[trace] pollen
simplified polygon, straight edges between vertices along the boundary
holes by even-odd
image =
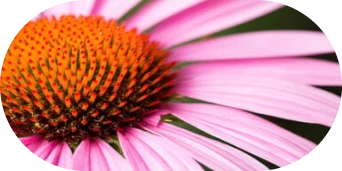
[[[173,85],[176,75],[170,71],[176,63],[166,63],[168,52],[164,50],[155,42],[149,41],[148,35],[139,34],[134,30],[128,30],[122,25],[113,20],[106,20],[100,17],[88,16],[63,16],[59,18],[44,18],[28,22],[15,37],[8,50],[2,67],[0,87],[1,97],[6,116],[11,126],[18,136],[26,136],[39,134],[49,140],[60,140],[70,142],[79,141],[88,137],[100,137],[107,138],[115,135],[117,130],[123,130],[127,127],[136,127],[144,118],[160,108],[162,104],[173,96]]]

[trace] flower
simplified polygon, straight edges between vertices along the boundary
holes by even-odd
[[[280,4],[263,1],[207,1],[191,0],[183,2],[165,1],[154,1],[142,4],[138,1],[82,0],[62,4],[45,11],[30,22],[20,31],[12,43],[6,55],[1,75],[1,96],[6,116],[12,128],[25,146],[42,159],[55,165],[69,169],[80,170],[202,170],[201,163],[214,170],[264,170],[268,168],[245,152],[253,154],[279,166],[285,166],[303,157],[315,148],[315,144],[249,112],[253,112],[296,121],[332,126],[339,107],[340,98],[314,86],[342,85],[339,64],[305,57],[308,56],[335,52],[323,33],[308,31],[263,31],[238,34],[194,42],[189,41],[251,20],[280,8]],[[236,147],[231,146],[173,125],[168,113]],[[117,20],[138,4],[143,6],[134,14],[122,23]],[[185,96],[204,101],[196,103],[186,103],[176,102],[179,98]],[[195,62],[176,71],[175,66],[184,62]],[[151,29],[148,35],[142,33],[146,29]]]

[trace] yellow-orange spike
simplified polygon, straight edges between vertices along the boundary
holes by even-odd
[[[46,118],[49,118],[51,116],[46,112],[42,112],[41,115],[42,116]]]
[[[34,113],[33,112],[32,108],[31,108],[27,106],[23,106],[22,108],[26,111],[30,113]]]
[[[6,97],[8,98],[6,100],[11,103],[15,105],[19,106],[19,105],[18,101],[10,97]]]
[[[35,100],[34,103],[35,106],[40,107],[38,108],[42,110],[44,107],[42,103],[37,100]]]
[[[76,80],[76,76],[73,72],[71,75],[70,82],[71,85],[76,85],[77,79]]]
[[[64,95],[63,91],[58,89],[57,91],[57,95],[61,101],[62,100],[64,99]]]
[[[71,72],[70,68],[66,67],[68,68],[65,68],[65,75],[68,81],[69,80],[71,79]]]
[[[146,94],[142,96],[136,100],[136,102],[140,102],[145,99],[150,95]]]
[[[143,83],[152,75],[149,73],[147,73],[142,77],[141,82],[142,83]]]
[[[16,113],[18,114],[22,114],[24,113],[20,110],[16,108],[12,108],[11,110]]]
[[[77,117],[78,115],[78,114],[77,110],[72,110],[71,114],[72,114],[73,117]]]
[[[88,109],[89,105],[86,101],[82,106],[82,110],[85,111]]]
[[[74,94],[74,99],[76,103],[78,103],[81,97],[81,93],[77,92]]]
[[[146,84],[142,86],[138,92],[139,93],[141,93],[145,91],[149,86],[150,85]]]
[[[134,90],[133,89],[129,89],[125,94],[124,97],[126,98],[130,96],[133,92]]]
[[[67,122],[68,120],[66,116],[65,115],[61,115],[60,118],[60,120],[64,121],[62,122]]]
[[[77,92],[81,92],[81,90],[83,86],[82,81],[78,81],[80,82],[77,82],[76,92],[77,90]]]
[[[89,90],[94,91],[97,86],[98,86],[99,82],[96,80],[95,80],[91,83],[90,88],[91,89]]]
[[[82,84],[83,86],[87,85],[89,78],[89,74],[84,74],[84,76],[82,80]]]
[[[136,107],[135,107],[131,109],[130,108],[130,112],[134,112],[140,109],[142,107],[138,106]]]
[[[74,91],[74,86],[73,85],[69,85],[68,88],[68,95],[71,96],[72,96],[72,95]]]
[[[137,80],[135,79],[134,79],[128,84],[127,88],[130,89],[131,88],[136,84]]]
[[[47,87],[45,86],[43,86],[41,87],[43,92],[45,96],[50,95],[50,94]]]
[[[92,92],[90,96],[89,101],[90,103],[94,103],[95,99],[96,101],[97,93],[93,92]]]
[[[114,94],[113,94],[109,97],[108,101],[111,102],[114,100],[117,95],[115,92]]]
[[[68,108],[72,107],[71,106],[71,101],[70,97],[66,97],[65,99],[65,103]]]
[[[102,97],[106,91],[107,89],[107,87],[103,87],[101,88],[100,89],[99,96]]]
[[[150,94],[152,95],[158,92],[163,88],[159,87],[157,88],[155,88]]]
[[[133,69],[133,70],[130,76],[130,79],[134,79],[136,76],[138,72],[138,70],[137,69]]]
[[[16,91],[18,90],[16,90],[10,86],[9,85],[5,88],[7,88],[9,92],[10,92],[15,96],[19,96],[19,93]]]
[[[32,95],[37,99],[41,99],[42,98],[36,90],[32,90]]]
[[[53,108],[55,112],[59,114],[60,112],[60,108],[56,105],[54,105]]]
[[[151,107],[154,106],[161,104],[161,101],[156,101],[151,103],[147,106]]]
[[[91,117],[93,117],[94,118],[98,116],[99,114],[99,112],[97,111],[93,113],[92,112]]]
[[[108,103],[103,103],[100,108],[101,110],[105,110],[108,106]]]
[[[164,77],[160,76],[156,78],[151,82],[151,85],[154,85],[158,82]]]
[[[122,112],[120,110],[116,110],[112,113],[110,114],[113,116],[120,114]]]
[[[21,98],[23,98],[27,103],[31,103],[31,99],[24,93],[22,93],[20,94]]]
[[[127,101],[123,101],[121,102],[116,106],[119,108],[120,108],[126,105],[127,103]]]
[[[91,89],[87,86],[85,86],[83,90],[83,96],[87,96],[90,90]]]

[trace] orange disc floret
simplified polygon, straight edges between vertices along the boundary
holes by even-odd
[[[166,63],[167,52],[154,42],[150,42],[146,35],[139,34],[134,30],[126,30],[125,27],[112,20],[107,21],[100,17],[87,17],[63,16],[58,19],[54,18],[44,18],[27,23],[17,35],[10,46],[6,55],[1,74],[0,88],[2,101],[7,119],[18,136],[23,136],[39,134],[50,140],[78,141],[87,137],[106,137],[114,135],[117,130],[123,129],[127,126],[137,126],[137,122],[145,116],[158,108],[162,102],[169,99],[172,94],[173,81],[175,76],[169,72],[175,63]]]

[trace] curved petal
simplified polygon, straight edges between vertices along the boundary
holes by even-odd
[[[181,12],[169,18],[157,25],[155,29],[152,30],[151,35],[151,39],[162,43],[166,46],[171,46],[203,36],[231,27],[238,25],[266,14],[281,7],[283,5],[272,2],[255,0],[247,1],[225,0],[216,0],[214,1],[206,1],[202,3]]]
[[[58,18],[59,17],[62,15],[69,14],[71,14],[71,2],[65,2],[67,3],[63,3],[52,7],[42,12],[42,16],[54,16]]]
[[[224,77],[201,78],[185,81],[179,84],[176,91],[180,94],[210,102],[251,111],[272,116],[303,122],[323,124],[327,126],[331,126],[336,117],[340,102],[340,98],[328,92],[310,86],[287,82],[276,79],[270,79],[254,77],[249,77],[238,75],[228,77]]]
[[[172,141],[176,144],[180,146],[192,157],[198,161],[204,164],[210,168],[217,171],[222,170],[234,170],[239,171],[248,170],[252,171],[253,170],[257,171],[264,170],[268,170],[268,168],[263,165],[259,162],[253,158],[242,152],[229,146],[195,134],[180,128],[164,123],[160,123],[157,127],[149,126],[144,127]]]
[[[189,123],[197,127],[238,147],[265,159],[280,166],[284,166],[294,162],[308,154],[316,145],[309,141],[281,128],[276,125],[269,122],[254,115],[236,109],[206,104],[173,104],[168,107],[172,112],[174,114]]]
[[[34,136],[30,137],[20,138],[21,142],[33,153],[42,159],[54,165],[68,169],[71,169],[71,164],[72,153],[69,147],[65,142],[63,143],[57,141],[53,141],[49,142],[38,136]]]
[[[125,171],[130,170],[130,168],[127,163],[121,155],[117,153],[114,149],[105,142],[99,138],[95,140],[84,139],[81,143],[77,148],[75,152],[72,160],[73,164],[73,169],[75,170],[88,171],[95,171],[99,170],[104,171],[109,171],[114,170]]]
[[[127,159],[131,164],[134,169],[132,170],[140,170],[144,171],[153,170],[157,170],[155,162],[157,161],[161,162],[158,167],[162,168],[166,170],[203,170],[199,164],[194,160],[190,157],[183,153],[182,149],[178,146],[170,141],[154,135],[150,133],[135,129],[125,130],[125,133],[118,133],[119,138],[122,148]],[[146,152],[150,152],[147,155]]]
[[[244,33],[221,37],[209,40],[182,46],[173,50],[168,59],[175,61],[207,61],[216,60],[239,59],[264,58],[285,57],[292,57],[314,55],[334,52],[333,48],[326,36],[322,32],[306,31],[257,31],[259,32]]]
[[[93,10],[93,14],[96,15],[102,16],[107,19],[118,19],[128,12],[131,9],[135,6],[141,1],[137,0],[97,0]]]
[[[333,86],[342,85],[341,72],[339,64],[323,60],[303,58],[277,58],[275,59],[233,60],[217,61],[194,64],[186,67],[180,71],[179,79],[185,80],[197,78],[208,79],[214,78],[217,79],[228,79],[233,75],[267,78],[271,78],[303,84]]]
[[[154,1],[150,2],[137,11],[135,14],[126,21],[125,22],[128,28],[136,28],[140,31],[146,30],[147,29],[156,24],[164,19],[169,17],[181,11],[190,7],[203,1],[204,0],[187,0],[185,1]]]

